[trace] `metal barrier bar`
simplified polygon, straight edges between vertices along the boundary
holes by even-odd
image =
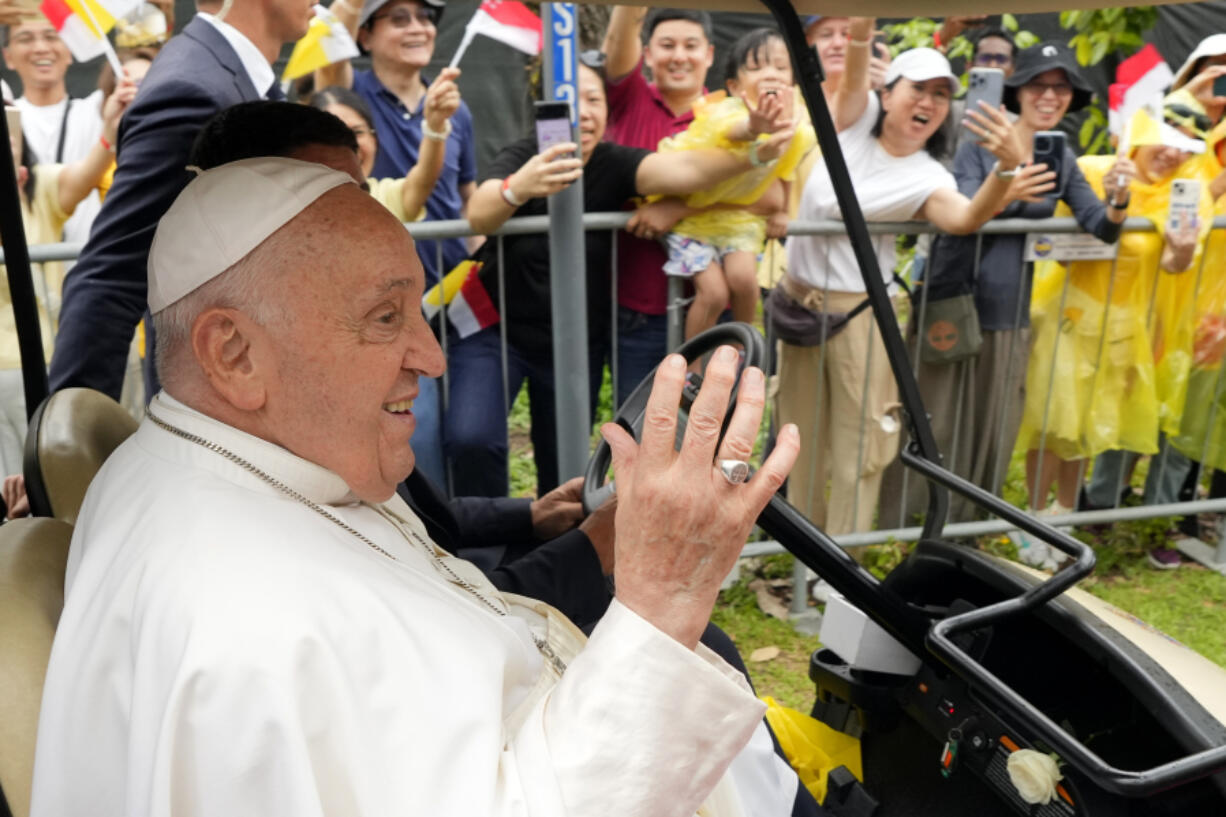
[[[1083,232],[1074,218],[1051,218],[1047,219],[996,219],[982,226],[979,233],[986,235],[1032,232],[1069,233]],[[430,240],[477,235],[466,220],[441,220],[409,223],[404,225],[415,240]],[[84,244],[80,242],[62,242],[30,246],[30,262],[76,260]],[[500,229],[492,232],[491,236],[548,232],[549,216],[527,216],[509,219]],[[935,234],[940,232],[928,222],[873,222],[868,225],[869,234]],[[844,223],[836,220],[796,221],[789,224],[789,235],[841,235],[845,233]],[[584,213],[583,222],[585,230],[622,229],[633,214],[628,212]],[[1154,232],[1157,228],[1146,218],[1129,218],[1122,224],[1124,232]],[[1211,226],[1215,229],[1226,228],[1226,216],[1216,216]],[[0,264],[5,259],[0,249]]]
[[[1080,232],[1080,228],[1072,218],[1036,220],[1013,219],[990,222],[980,231],[981,235],[1004,234],[1018,231],[1060,233]],[[406,225],[410,233],[420,239],[434,239],[472,235],[467,221],[457,220],[444,222],[420,222]],[[80,250],[81,244],[62,243],[31,247],[31,259],[36,262],[74,259]],[[550,222],[547,216],[511,219],[494,236],[545,232]],[[631,214],[624,212],[583,215],[584,229],[619,230],[628,220]],[[844,234],[842,221],[827,221],[795,222],[790,225],[790,234]],[[906,222],[902,223],[876,223],[868,225],[871,234],[907,233],[936,233],[935,229],[927,223]],[[610,315],[613,331],[612,355],[615,377],[620,376],[617,354],[616,253],[614,248],[612,262],[613,268]],[[502,363],[505,399],[508,407],[514,397],[507,381],[506,326],[505,320],[500,328],[503,350]],[[1153,224],[1147,219],[1129,219],[1124,226],[1124,230],[1146,232],[1154,230]],[[901,530],[908,520],[904,519],[906,483],[895,530]],[[926,293],[918,302],[918,314],[921,324],[927,302]],[[1103,317],[1104,329],[1112,306],[1109,289]],[[1226,216],[1218,216],[1213,223],[1214,228],[1226,228]],[[822,422],[820,398],[814,407],[816,422]],[[1102,366],[1104,342],[1099,338],[1098,368]],[[952,460],[963,454],[954,447],[949,453]],[[1206,259],[1202,253],[1197,289]],[[1218,392],[1223,389],[1223,379],[1219,371]],[[826,361],[823,357],[819,365],[825,375]],[[964,390],[970,386],[964,380],[958,387]],[[1161,471],[1165,464],[1160,460],[1155,466]],[[918,348],[913,365],[918,370]],[[443,400],[450,399],[445,387]],[[1043,422],[1043,433],[1047,431],[1047,422]],[[864,457],[862,445],[858,458]],[[675,310],[676,304],[670,302],[670,309]],[[857,492],[855,502],[862,501]],[[1224,542],[1220,549],[1226,549],[1226,536]],[[502,249],[500,241],[499,252],[501,262]],[[1110,286],[1115,286],[1113,273]],[[980,254],[976,251],[976,265]],[[1210,415],[1210,429],[1214,417]],[[585,382],[580,388],[588,388]]]
[[[1226,513],[1226,498],[1148,506],[1137,506],[1055,515],[1042,518],[1045,523],[1058,527],[1072,527],[1113,524],[1119,522],[1198,513]],[[864,546],[895,542],[913,542],[919,540],[922,528],[918,526],[852,533],[832,537],[842,547]],[[1007,533],[1019,529],[1006,520],[994,519],[974,522],[952,523],[945,526],[942,536],[947,539],[957,539]],[[787,552],[777,541],[761,541],[747,544],[741,554],[742,558],[778,554]]]

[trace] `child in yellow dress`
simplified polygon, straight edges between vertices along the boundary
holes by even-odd
[[[660,152],[719,147],[747,155],[754,168],[709,189],[686,197],[686,205],[699,211],[680,220],[666,238],[670,258],[664,269],[668,274],[694,278],[695,297],[686,318],[686,338],[711,327],[730,299],[735,320],[753,321],[757,304],[756,264],[766,236],[767,216],[748,211],[778,179],[786,184],[793,179],[797,165],[817,141],[804,113],[796,111],[790,58],[780,34],[773,29],[761,28],[744,35],[733,46],[725,71],[727,91],[711,95],[696,103],[694,120],[684,132],[660,141]],[[760,141],[797,123],[802,121],[778,160],[760,163],[757,150]],[[785,195],[772,219],[786,221]]]

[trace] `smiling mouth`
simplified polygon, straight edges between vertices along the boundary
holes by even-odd
[[[394,414],[408,414],[412,409],[413,399],[390,402],[383,405],[384,410]]]
[[[930,118],[926,115],[921,114],[917,114],[912,117],[913,121],[917,122],[922,125],[926,125],[930,123]]]

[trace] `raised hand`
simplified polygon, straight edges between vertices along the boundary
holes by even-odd
[[[1010,169],[1017,167],[1026,158],[1026,152],[1005,113],[1003,107],[995,108],[981,100],[978,111],[968,109],[962,124],[972,133],[980,139],[979,144],[998,158],[1003,168]]]
[[[748,129],[752,138],[762,134],[773,134],[792,126],[793,104],[793,89],[788,87],[762,93],[755,105],[750,102],[745,93],[739,95],[749,111]]]
[[[627,607],[686,646],[693,649],[705,627],[722,581],[734,564],[758,515],[783,483],[799,452],[799,434],[791,423],[781,430],[775,449],[748,483],[732,484],[714,464],[716,458],[747,460],[752,453],[765,404],[765,378],[760,370],[750,367],[743,372],[734,415],[722,443],[719,436],[738,365],[737,350],[724,346],[711,357],[699,395],[692,405],[681,451],[675,451],[677,413],[685,380],[686,362],[680,355],[670,355],[658,368],[644,417],[641,444],[617,424],[605,424],[601,430],[612,450],[618,493],[615,546],[617,598]]]
[[[1023,201],[1031,203],[1041,203],[1044,199],[1044,194],[1048,193],[1055,189],[1057,174],[1053,171],[1048,170],[1046,164],[1039,163],[1025,166],[1019,169],[1011,184],[1006,196],[1005,202],[1018,201]]]
[[[510,177],[509,185],[512,192],[520,201],[551,195],[564,189],[580,177],[583,169],[582,160],[573,157],[578,150],[578,145],[572,142],[554,144],[541,153],[534,156]]]
[[[439,132],[443,131],[447,122],[457,111],[461,101],[461,94],[455,81],[460,75],[460,69],[448,67],[441,70],[438,76],[429,87],[425,98],[423,114],[430,129]]]

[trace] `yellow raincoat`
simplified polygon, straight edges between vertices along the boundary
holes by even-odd
[[[1170,436],[1170,443],[1179,451],[1195,461],[1202,462],[1208,467],[1226,470],[1226,380],[1222,364],[1226,347],[1226,230],[1211,231],[1205,247],[1204,263],[1193,268],[1199,279],[1196,293],[1191,368],[1188,376],[1186,400],[1178,433]],[[1189,162],[1198,169],[1196,176],[1205,188],[1223,168],[1211,150]],[[1215,215],[1226,215],[1226,195],[1215,204]],[[1215,134],[1219,139],[1226,138],[1226,128],[1219,127]]]
[[[690,207],[701,208],[716,204],[750,205],[757,201],[776,179],[792,181],[802,159],[816,144],[816,137],[802,105],[801,95],[795,95],[798,110],[793,121],[801,122],[783,154],[777,161],[759,168],[753,168],[704,190],[689,195],[685,200]],[[755,143],[732,141],[726,137],[733,126],[748,116],[747,106],[739,99],[718,91],[701,99],[694,106],[694,120],[685,131],[661,141],[658,148],[660,153],[714,147],[722,148],[746,156]],[[765,239],[765,219],[744,210],[715,210],[686,217],[674,226],[672,232],[719,247],[760,253]]]
[[[1156,226],[1158,233],[1122,233],[1116,261],[1043,262],[1036,264],[1031,309],[1033,344],[1027,375],[1025,409],[1018,444],[1027,449],[1044,448],[1067,460],[1091,457],[1111,448],[1147,453],[1156,453],[1160,416],[1183,406],[1180,382],[1187,384],[1183,334],[1170,318],[1179,311],[1182,288],[1162,285],[1193,276],[1159,274],[1170,186],[1169,180],[1153,186],[1134,181],[1128,215],[1149,218]],[[1086,156],[1077,163],[1096,192],[1103,194],[1102,177],[1114,162],[1114,156]],[[1208,223],[1208,193],[1202,200],[1202,228]],[[1062,203],[1055,216],[1071,215]],[[1190,332],[1185,345],[1190,354]]]

